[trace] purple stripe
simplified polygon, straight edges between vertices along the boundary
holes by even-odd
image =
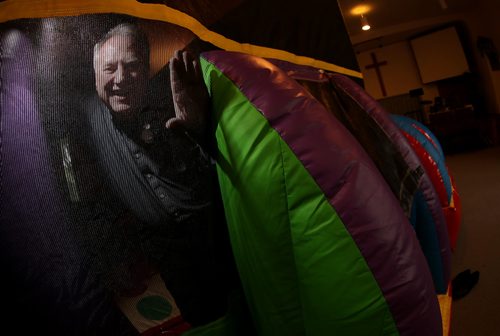
[[[1,116],[1,180],[2,186],[0,208],[0,234],[2,247],[11,254],[12,260],[16,260],[18,265],[26,266],[32,274],[36,274],[35,269],[44,274],[47,263],[54,264],[54,260],[46,260],[50,256],[71,254],[73,244],[64,225],[64,217],[55,179],[52,172],[47,145],[35,97],[34,73],[35,55],[29,41],[20,31],[10,30],[3,35],[2,42],[5,54],[2,59],[2,99],[0,108]],[[57,271],[53,269],[45,274],[53,274]]]
[[[329,79],[328,75],[322,70],[312,67],[299,65],[284,61],[275,59],[266,59],[271,63],[279,68],[283,71],[289,76],[295,79],[301,80],[305,80],[317,82],[327,82]]]
[[[243,54],[215,51],[203,55],[208,61],[217,66],[245,95],[268,120],[271,125],[281,136],[316,181],[339,215],[364,257],[383,293],[399,330],[402,335],[441,335],[441,320],[431,276],[415,235],[396,199],[365,152],[341,123],[297,83],[276,67],[262,59]]]
[[[399,151],[403,156],[406,162],[411,169],[415,169],[422,165],[418,157],[397,126],[390,118],[386,111],[382,108],[378,102],[371,97],[359,86],[347,77],[334,74],[331,77],[335,84],[360,105],[362,109],[370,115],[385,132],[397,147]],[[451,252],[445,217],[441,205],[438,195],[428,175],[424,173],[421,179],[419,188],[423,194],[432,216],[435,226],[440,248],[440,252],[443,265],[443,277],[445,285],[449,282],[451,273]]]

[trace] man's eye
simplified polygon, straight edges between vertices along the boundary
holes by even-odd
[[[113,73],[116,69],[117,68],[112,66],[108,66],[104,68],[104,71],[107,73]]]
[[[141,65],[139,61],[133,61],[125,64],[125,68],[130,71],[135,71],[140,68],[140,64]]]

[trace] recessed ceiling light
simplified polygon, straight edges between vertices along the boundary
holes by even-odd
[[[366,17],[367,16],[361,15],[361,22],[362,30],[365,31],[370,30],[371,28],[371,27]]]

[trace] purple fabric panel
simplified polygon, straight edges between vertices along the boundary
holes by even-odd
[[[329,80],[328,76],[326,75],[324,71],[319,69],[307,66],[294,64],[289,62],[284,61],[275,59],[266,59],[271,63],[279,68],[292,78],[302,80],[306,80],[318,82],[325,82]]]
[[[2,43],[4,54],[2,58],[2,96],[0,109],[1,117],[1,174],[2,182],[0,212],[0,234],[3,253],[8,254],[11,261],[16,263],[16,267],[26,274],[37,275],[56,274],[56,269],[46,270],[47,263],[52,263],[58,258],[63,259],[71,250],[72,244],[69,240],[70,234],[64,227],[64,221],[54,176],[53,176],[41,120],[37,108],[34,94],[33,73],[34,54],[29,41],[20,31],[12,30],[4,33]],[[50,256],[53,260],[46,260]]]
[[[227,77],[233,81],[287,143],[323,191],[337,212],[359,248],[379,285],[402,335],[441,335],[441,322],[438,303],[435,295],[431,276],[415,235],[396,199],[376,168],[362,148],[341,123],[297,83],[276,67],[262,59],[242,54],[217,51],[202,55],[210,62],[216,65]]]
[[[411,169],[416,169],[421,164],[420,160],[397,126],[390,118],[386,111],[381,107],[379,103],[367,94],[361,87],[345,76],[335,74],[330,76],[334,82],[351,97],[371,116],[393,141]],[[435,189],[428,175],[423,173],[420,184],[420,188],[431,212],[435,225],[440,247],[441,256],[443,264],[443,276],[445,283],[449,282],[451,274],[451,250],[447,231],[446,222],[439,198]]]

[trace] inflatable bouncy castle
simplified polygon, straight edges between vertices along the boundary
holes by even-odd
[[[249,305],[258,319],[262,334],[289,333],[303,329],[299,334],[328,334],[332,332],[341,334],[404,333],[421,328],[417,333],[440,334],[441,326],[431,278],[417,240],[401,208],[377,169],[362,148],[340,122],[304,89],[274,66],[244,55],[219,52],[203,55],[211,65],[206,70],[215,111],[221,111],[221,120],[217,122],[217,141],[222,152],[219,178],[232,242],[244,289],[248,291]],[[394,269],[407,269],[403,278],[390,276]],[[295,318],[281,319],[278,312],[283,308]],[[346,297],[359,296],[357,303],[354,307]],[[268,207],[281,214],[276,217],[263,209]],[[421,301],[422,290],[428,293],[429,302]],[[367,321],[387,321],[376,328]],[[359,321],[356,328],[347,316],[352,316]],[[412,302],[412,314],[403,307]],[[256,81],[265,78],[264,84],[254,85]],[[254,288],[262,286],[263,292],[254,292]],[[239,131],[231,131],[231,127],[237,127]],[[275,292],[276,287],[286,292]],[[428,322],[418,323],[421,318]],[[417,276],[410,280],[410,274]]]
[[[460,220],[460,199],[437,140],[422,124],[407,118],[390,115],[359,86],[360,75],[357,71],[279,50],[236,43],[209,30],[191,17],[162,5],[140,4],[130,0],[104,5],[98,1],[57,3],[39,1],[30,10],[22,0],[0,3],[0,89],[1,188],[0,225],[1,265],[9,310],[4,317],[22,334],[36,331],[53,335],[210,335],[447,335],[449,330],[451,301],[449,294],[451,251],[456,242]],[[175,114],[176,93],[170,88],[175,66],[170,54],[182,48],[198,55],[201,83],[209,104],[208,131],[203,134],[164,127]],[[135,104],[140,107],[132,119],[121,120],[119,114]]]
[[[461,217],[461,208],[460,199],[453,179],[446,166],[443,152],[437,139],[432,132],[419,122],[403,116],[392,116],[393,120],[400,128],[410,144],[419,157],[437,192],[445,216],[451,247],[453,250],[456,245]]]

